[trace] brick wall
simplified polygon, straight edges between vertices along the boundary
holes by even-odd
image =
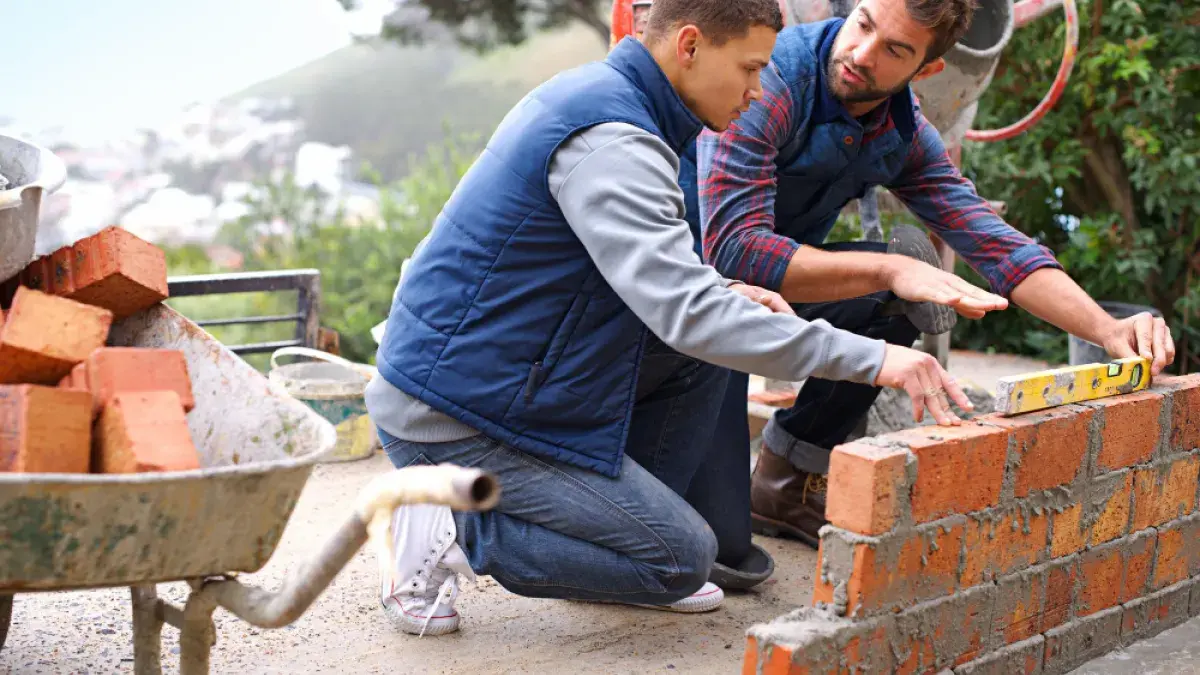
[[[745,662],[745,673],[954,673],[959,674],[1064,673],[1112,649],[1155,634],[1200,613],[1200,515],[1197,511],[1200,468],[1200,374],[1181,378],[1159,377],[1148,391],[1013,417],[983,416],[957,427],[924,427],[862,440],[836,448],[831,461],[827,515],[831,523],[822,532],[813,608],[802,609],[750,630]]]

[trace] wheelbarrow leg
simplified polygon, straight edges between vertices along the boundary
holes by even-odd
[[[133,615],[134,663],[134,675],[161,675],[161,632],[163,621],[157,609],[158,602],[155,585],[145,586],[131,586]]]
[[[181,656],[180,661],[180,675],[208,675],[210,667],[210,652],[217,639],[212,616],[217,606],[215,599],[209,593],[203,592],[201,582],[192,582],[193,589],[184,607],[180,639]]]

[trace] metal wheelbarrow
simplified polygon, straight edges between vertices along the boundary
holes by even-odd
[[[47,242],[37,247],[39,236],[39,218],[41,203],[44,196],[57,190],[63,185],[67,177],[66,167],[62,160],[46,149],[10,136],[0,135],[0,204],[0,282],[4,282],[19,272],[34,259],[35,255],[49,253]]]
[[[276,593],[244,585],[233,575],[260,570],[272,556],[315,463],[333,449],[337,437],[333,426],[252,368],[191,321],[163,304],[113,324],[110,345],[181,349],[189,367],[196,407],[188,416],[190,432],[201,456],[201,470],[127,475],[0,473],[0,606],[0,649],[7,633],[14,594],[130,586],[136,674],[161,674],[161,629],[164,621],[180,629],[180,671],[185,675],[208,673],[210,651],[216,638],[212,615],[218,605],[246,622],[265,628],[284,627],[299,618],[370,536],[380,544],[381,560],[391,563],[388,531],[395,508],[406,503],[437,503],[461,510],[487,510],[497,503],[499,488],[492,474],[447,465],[411,467],[382,474],[363,489],[353,510],[317,557],[293,572]],[[186,581],[192,590],[181,608],[157,598],[156,583]]]

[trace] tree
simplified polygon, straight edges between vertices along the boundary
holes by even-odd
[[[247,270],[315,268],[321,271],[320,325],[337,330],[342,355],[357,362],[371,363],[377,349],[369,330],[387,317],[402,262],[410,256],[479,152],[482,143],[477,135],[447,135],[449,140],[431,148],[413,163],[409,175],[394,185],[381,185],[380,217],[377,222],[350,223],[321,191],[298,186],[290,175],[265,183],[245,201],[251,212],[222,229],[219,241],[242,252]],[[178,309],[193,319],[225,317],[233,315],[287,314],[295,301],[278,295],[246,294],[232,298],[182,298]],[[241,326],[214,335],[226,342],[251,342],[285,339],[292,326],[280,324],[263,326]],[[202,251],[181,248],[167,251],[172,274],[212,271],[197,266],[206,259]],[[260,359],[252,362],[260,368],[267,361]]]
[[[461,44],[480,53],[501,46],[519,45],[528,38],[531,32],[562,27],[574,21],[580,22],[592,29],[605,46],[610,42],[609,25],[606,17],[611,4],[603,0],[412,0],[397,3],[395,9],[384,19],[381,29],[381,37],[397,41],[402,44],[422,44],[429,40],[441,38],[449,34]],[[355,11],[361,8],[361,0],[337,0],[346,11]]]
[[[963,151],[966,170],[985,196],[1008,202],[1008,221],[1052,247],[1067,270],[1095,298],[1151,305],[1167,316],[1182,353],[1200,354],[1200,150],[1200,12],[1194,2],[1138,2],[1134,0],[1086,0],[1080,5],[1081,37],[1075,71],[1059,103],[1036,127],[1015,139],[989,144],[968,144]],[[981,103],[976,128],[994,128],[1010,123],[1033,107],[1048,87],[1060,62],[1064,25],[1048,16],[1016,32]],[[1065,360],[1065,336],[1021,312],[1002,312],[978,322],[959,322],[955,342],[1037,354],[1056,360]],[[1193,356],[1191,364],[1180,366],[1195,370],[1200,364]]]

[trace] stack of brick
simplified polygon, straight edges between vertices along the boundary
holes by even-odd
[[[195,405],[183,352],[171,350],[105,347],[112,323],[156,304],[167,298],[165,255],[160,250],[119,228],[111,228],[33,262],[0,293],[8,311],[0,308],[0,472],[120,473],[198,469],[199,459],[188,429],[186,415]]]
[[[1054,674],[1068,672],[1091,658],[1158,633],[1200,613],[1200,374],[1181,378],[1159,377],[1148,391],[1008,418],[988,414],[958,427],[924,427],[861,440],[836,448],[831,459],[827,515],[831,524],[822,530],[813,606],[750,629],[745,673],[859,673]]]

